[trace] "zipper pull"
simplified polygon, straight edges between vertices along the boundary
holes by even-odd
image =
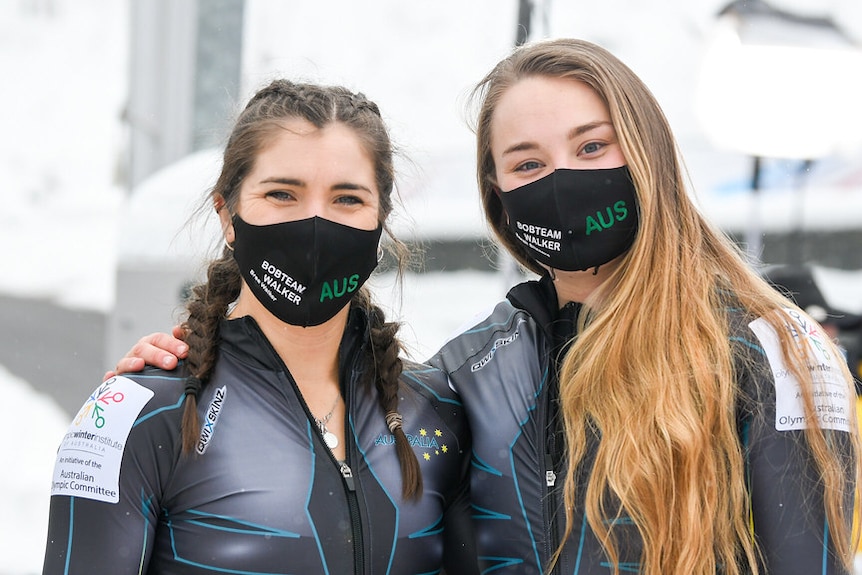
[[[555,486],[556,477],[556,473],[552,470],[547,470],[546,473],[546,486],[551,487]]]
[[[347,464],[342,462],[340,466],[340,471],[343,478],[350,492],[355,491],[355,485],[351,468]]]

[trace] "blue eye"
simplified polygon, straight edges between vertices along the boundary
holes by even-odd
[[[597,152],[603,148],[605,145],[597,142],[591,142],[584,145],[582,149],[583,153],[590,154]]]
[[[516,167],[516,171],[529,171],[541,168],[542,164],[536,161],[528,161]]]
[[[364,203],[360,197],[349,195],[347,196],[342,196],[338,197],[336,201],[339,203],[350,205],[360,205]]]
[[[282,190],[275,190],[267,193],[266,196],[277,200],[284,201],[289,200],[293,198],[292,194],[286,191]]]

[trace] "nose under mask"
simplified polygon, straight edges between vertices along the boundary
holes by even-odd
[[[509,219],[508,226],[517,239],[537,261],[551,268],[566,271],[581,271],[604,265],[626,252],[634,242],[639,223],[636,191],[627,166],[617,168],[581,170],[559,169],[536,181],[500,194],[501,201]]]

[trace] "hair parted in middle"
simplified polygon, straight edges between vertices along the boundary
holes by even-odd
[[[393,209],[394,175],[394,147],[377,105],[363,95],[340,86],[328,86],[277,79],[261,89],[250,99],[236,121],[224,150],[222,168],[216,183],[209,195],[209,207],[217,199],[223,199],[225,209],[235,214],[243,181],[252,170],[259,154],[284,128],[284,119],[302,118],[319,129],[334,123],[344,124],[358,136],[373,162],[379,198],[379,221],[390,240],[387,245],[402,269],[407,248],[394,238],[386,223]],[[184,323],[189,347],[187,363],[193,381],[198,380],[204,387],[217,360],[219,323],[226,315],[229,305],[239,296],[242,280],[232,250],[226,245],[220,257],[210,262],[205,282],[194,287],[187,308],[188,317]],[[370,327],[371,342],[367,347],[366,383],[375,385],[384,414],[398,411],[398,389],[402,366],[400,356],[403,347],[397,336],[400,323],[386,321],[383,311],[373,303],[367,288],[360,288],[350,304],[366,310]],[[400,425],[393,432],[402,472],[404,498],[418,498],[422,491],[422,477],[418,461]],[[186,396],[183,425],[183,450],[186,454],[193,450],[200,429],[195,392],[190,389]]]

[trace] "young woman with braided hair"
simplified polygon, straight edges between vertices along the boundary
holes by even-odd
[[[392,207],[394,152],[376,104],[347,89],[277,80],[258,92],[241,112],[226,146],[221,173],[208,199],[221,221],[226,247],[209,266],[206,281],[194,288],[183,326],[188,344],[188,358],[173,370],[152,369],[107,379],[86,402],[60,446],[54,476],[44,573],[356,573],[478,573],[468,510],[466,475],[470,440],[460,401],[440,371],[401,359],[397,323],[387,322],[363,285],[381,258],[379,241]]]

